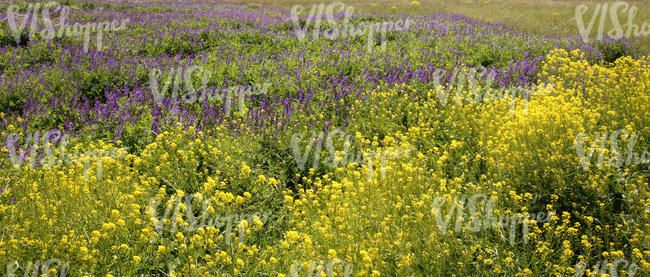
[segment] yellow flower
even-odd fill
[[[236,197],[236,202],[237,204],[241,204],[244,203],[245,199],[243,197],[239,196]]]
[[[293,242],[297,241],[300,237],[300,235],[295,231],[288,231],[286,234],[287,239],[291,242]]]
[[[334,259],[337,255],[337,254],[336,250],[332,249],[329,249],[328,252],[328,258],[330,259]]]
[[[242,175],[247,176],[251,171],[250,166],[249,168],[245,162],[243,162],[241,167],[241,171]]]
[[[420,2],[416,1],[412,1],[410,4],[410,5],[415,7],[420,6]]]
[[[105,223],[102,225],[103,229],[110,230],[117,228],[115,227],[117,226],[113,223]]]

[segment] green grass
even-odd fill
[[[522,31],[548,35],[555,35],[562,36],[569,35],[574,36],[578,35],[578,29],[575,18],[576,6],[583,4],[587,5],[588,9],[583,18],[586,23],[590,20],[598,3],[609,3],[610,6],[617,1],[565,1],[531,0],[514,1],[508,0],[421,0],[419,6],[412,6],[408,0],[397,1],[381,0],[359,0],[355,1],[340,1],[348,5],[353,6],[356,13],[379,13],[402,12],[416,14],[423,14],[433,12],[444,12],[461,14],[494,23],[501,23]],[[321,3],[327,4],[335,1],[315,0],[240,0],[232,2],[253,4],[276,7],[280,7],[289,9],[294,5],[300,4],[306,7]],[[637,0],[625,1],[632,6],[637,7],[638,11],[633,22],[641,27],[644,22],[650,24],[650,1]],[[625,14],[619,10],[619,19],[623,25],[627,22],[627,11]],[[642,37],[642,44],[650,47],[650,35]],[[608,15],[605,27],[605,32],[613,27]],[[590,37],[595,37],[595,25]]]

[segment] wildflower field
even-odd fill
[[[650,21],[647,2],[564,2],[573,28],[554,35],[520,26],[485,20],[475,14],[489,1],[447,1],[473,7],[472,16],[431,10],[425,1],[240,3],[199,0],[167,1],[70,0],[50,1],[0,0],[0,276],[591,276],[650,276]],[[539,14],[546,22],[550,29],[559,14]],[[523,10],[526,3],[507,3]]]

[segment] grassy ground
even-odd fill
[[[377,12],[381,13],[388,12],[405,12],[417,14],[433,12],[448,12],[461,14],[491,22],[499,22],[524,31],[552,35],[578,35],[578,29],[575,18],[576,7],[584,3],[589,8],[582,18],[586,23],[590,20],[598,3],[609,3],[610,7],[616,1],[571,1],[525,0],[521,1],[503,0],[425,0],[419,1],[420,5],[411,5],[412,1],[404,0],[363,0],[349,1],[342,2],[355,8],[355,12]],[[294,5],[299,4],[305,6],[322,3],[327,4],[334,1],[316,0],[238,0],[233,2],[253,3],[267,6],[282,7],[289,9]],[[633,22],[641,28],[644,22],[650,25],[650,1],[631,0],[626,2],[631,6],[635,6],[638,10]],[[619,19],[623,25],[627,22],[627,12],[619,11]],[[642,38],[642,43],[650,46],[650,35]],[[612,23],[608,15],[605,30],[611,29]],[[595,25],[590,36],[595,36],[597,27]]]

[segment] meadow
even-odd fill
[[[42,1],[0,0],[0,203],[0,275],[5,276],[383,276],[650,276],[650,6],[647,1],[610,2],[600,1],[370,1],[342,2],[246,0],[242,2],[76,0]]]

